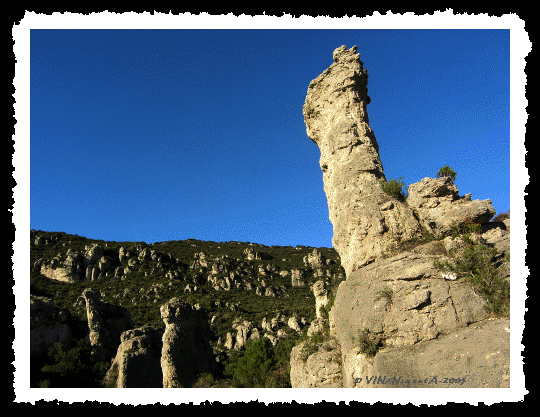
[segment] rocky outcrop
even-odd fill
[[[417,215],[423,227],[437,238],[451,232],[453,225],[462,224],[468,221],[479,224],[487,223],[496,213],[490,200],[472,200],[470,194],[464,197],[460,197],[457,187],[449,176],[439,178],[424,178],[419,182],[412,184],[408,187],[408,194],[407,203]]]
[[[388,204],[390,199],[381,188],[379,179],[386,180],[379,154],[379,147],[373,131],[369,126],[367,106],[370,102],[367,88],[368,76],[355,46],[348,50],[343,45],[333,52],[334,63],[309,85],[303,111],[308,137],[317,144],[321,152],[320,163],[329,210],[329,216],[334,228],[333,246],[339,254],[347,276],[354,270],[381,257],[388,248],[400,242],[419,236],[421,229],[411,210],[402,202],[396,200]]]
[[[312,253],[304,257],[303,261],[305,265],[305,266],[309,266],[312,268],[319,268],[327,264],[326,261],[327,261],[325,257],[315,249],[314,249]]]
[[[291,285],[294,287],[300,287],[305,285],[304,280],[305,279],[307,275],[305,270],[301,269],[295,269],[291,271]]]
[[[161,388],[163,385],[163,379],[160,360],[162,349],[162,335],[159,331],[148,326],[123,332],[121,336],[121,343],[118,348],[116,356],[105,378],[107,386],[119,388]]]
[[[161,316],[166,326],[163,336],[163,341],[161,357],[161,364],[164,388],[189,387],[199,373],[207,372],[212,373],[215,368],[216,364],[212,348],[210,344],[211,336],[208,322],[203,311],[196,310],[190,305],[177,298],[173,298],[168,302],[160,307]]]
[[[316,305],[316,318],[322,318],[321,312],[321,308],[326,307],[328,303],[328,292],[325,285],[324,281],[320,280],[313,284],[312,289],[313,293],[315,297]]]
[[[45,297],[30,295],[30,356],[38,356],[47,353],[49,348],[60,342],[68,346],[73,340],[73,335],[68,323],[68,313],[58,308],[51,299]]]
[[[366,329],[384,340],[387,347],[408,346],[443,335],[487,318],[486,302],[474,292],[470,286],[461,280],[446,280],[434,266],[434,256],[406,252],[371,264],[356,271],[345,281],[341,283],[330,316],[333,324],[331,331],[338,339],[344,352],[354,348],[360,332]]]
[[[57,257],[52,260],[48,263],[41,265],[40,273],[51,279],[66,282],[72,282],[79,281],[85,278],[85,262],[83,257],[78,253],[72,252],[68,252],[66,258],[63,262]]]
[[[290,362],[291,368],[290,372],[291,386],[294,388],[341,388],[343,385],[341,373],[341,355],[339,345],[335,340],[329,340],[316,347],[314,352],[306,352],[308,342],[303,342],[292,349],[290,357]]]
[[[88,338],[92,347],[92,356],[95,361],[107,361],[115,357],[117,349],[121,342],[121,334],[125,331],[133,328],[133,322],[127,309],[123,307],[101,301],[101,295],[99,291],[90,288],[83,291],[82,296],[86,304],[86,309],[89,331]]]
[[[434,340],[422,342],[406,347],[381,350],[374,358],[369,358],[357,348],[352,349],[343,356],[343,386],[347,388],[355,387],[360,388],[510,388],[510,319],[488,319],[457,331],[449,335],[442,336]]]
[[[385,193],[382,186],[386,180],[380,159],[378,145],[368,119],[367,73],[358,57],[356,46],[348,50],[342,46],[334,51],[334,63],[310,84],[303,110],[308,136],[317,144],[321,153],[320,162],[331,221],[334,227],[333,246],[339,254],[348,279],[340,284],[329,318],[330,338],[335,338],[341,350],[343,381],[345,387],[367,387],[375,376],[409,379],[467,376],[485,371],[485,375],[468,378],[467,387],[508,387],[509,336],[504,318],[491,323],[488,303],[454,272],[437,270],[433,261],[450,261],[449,254],[460,253],[464,242],[450,237],[418,246],[405,252],[401,243],[415,241],[425,230],[437,238],[446,236],[457,226],[472,222],[483,226],[484,234],[471,237],[497,250],[496,267],[503,272],[508,266],[508,257],[504,256],[507,240],[505,226],[486,229],[487,223],[495,214],[491,200],[473,201],[470,194],[461,197],[451,178],[427,178],[409,186],[408,197],[393,197]],[[312,342],[304,342],[304,348],[296,347],[291,354],[291,381],[296,380],[292,387],[315,387],[325,383],[315,378],[302,362],[317,361]],[[307,333],[320,339],[325,326],[319,313]]]

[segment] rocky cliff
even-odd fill
[[[291,381],[294,387],[509,387],[509,223],[488,223],[495,214],[491,201],[472,200],[471,194],[461,197],[451,177],[427,178],[409,186],[407,198],[388,195],[382,186],[386,182],[374,133],[370,128],[367,112],[367,74],[356,48],[341,46],[333,52],[334,63],[310,84],[303,110],[308,135],[319,147],[321,154],[320,162],[331,221],[334,227],[333,246],[340,255],[347,278],[340,285],[329,315],[329,332],[320,332],[308,342],[294,348],[291,357]],[[341,355],[340,379],[336,370],[336,351]],[[431,241],[423,244],[419,236],[431,236]]]

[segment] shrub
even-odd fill
[[[246,345],[246,350],[244,356],[239,359],[233,373],[233,384],[238,387],[255,388],[260,388],[265,387],[265,383],[269,372],[272,368],[275,362],[273,357],[271,344],[267,337],[254,340],[249,340]]]
[[[93,362],[91,359],[91,346],[83,340],[79,340],[76,347],[68,349],[61,343],[57,343],[48,350],[49,358],[55,362],[45,366],[40,370],[50,377],[48,379],[51,387],[97,387],[101,385],[101,382],[108,368],[108,364],[104,362]]]
[[[492,219],[491,221],[494,222],[501,222],[505,220],[510,218],[510,211],[507,211],[507,212],[499,214]]]
[[[265,388],[291,388],[290,375],[290,366],[287,364],[279,364],[272,370],[271,370],[265,382]]]
[[[388,195],[392,197],[400,199],[404,199],[406,197],[403,193],[402,189],[406,184],[402,181],[401,181],[403,177],[399,177],[398,180],[391,179],[387,183],[384,179],[380,179],[379,182],[383,191]]]
[[[214,385],[215,381],[214,376],[210,373],[203,373],[198,376],[198,377],[196,381],[192,386],[194,388],[211,388],[213,384]]]
[[[374,357],[380,348],[384,347],[384,342],[381,337],[378,336],[366,328],[360,332],[359,337],[359,342],[360,352],[367,355],[369,357]]]
[[[488,311],[498,316],[509,316],[510,290],[510,286],[504,277],[500,274],[495,265],[497,254],[497,249],[486,246],[471,238],[471,234],[481,232],[481,226],[468,221],[466,224],[454,230],[454,238],[457,234],[463,239],[464,245],[463,249],[451,253],[452,259],[449,261],[441,262],[437,260],[434,261],[434,266],[444,272],[451,272],[464,279],[473,287],[474,291],[484,298],[488,303],[486,307]]]
[[[444,177],[450,177],[452,181],[454,181],[457,175],[457,173],[451,169],[448,165],[443,166],[445,167],[440,168],[437,174],[438,179],[439,178]]]

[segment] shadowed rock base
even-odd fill
[[[491,319],[459,330],[449,335],[439,337],[438,339],[405,347],[380,351],[373,359],[369,359],[356,348],[348,352],[344,357],[343,387],[374,388],[510,388],[510,319]]]

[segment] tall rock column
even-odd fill
[[[379,259],[387,249],[403,240],[411,239],[420,233],[420,227],[411,209],[401,202],[391,198],[382,191],[378,179],[385,179],[377,141],[369,123],[366,105],[370,103],[367,87],[368,76],[355,46],[348,50],[343,45],[333,52],[334,63],[309,84],[303,112],[309,138],[317,144],[321,152],[320,163],[329,210],[329,216],[334,228],[333,246],[339,253],[347,278],[353,270]]]
[[[210,343],[211,336],[209,326],[204,313],[195,309],[190,305],[177,298],[173,298],[160,307],[161,316],[166,326],[162,339],[161,365],[163,378],[163,388],[189,387],[193,383],[198,374],[207,372],[212,373],[215,369],[215,360]]]

